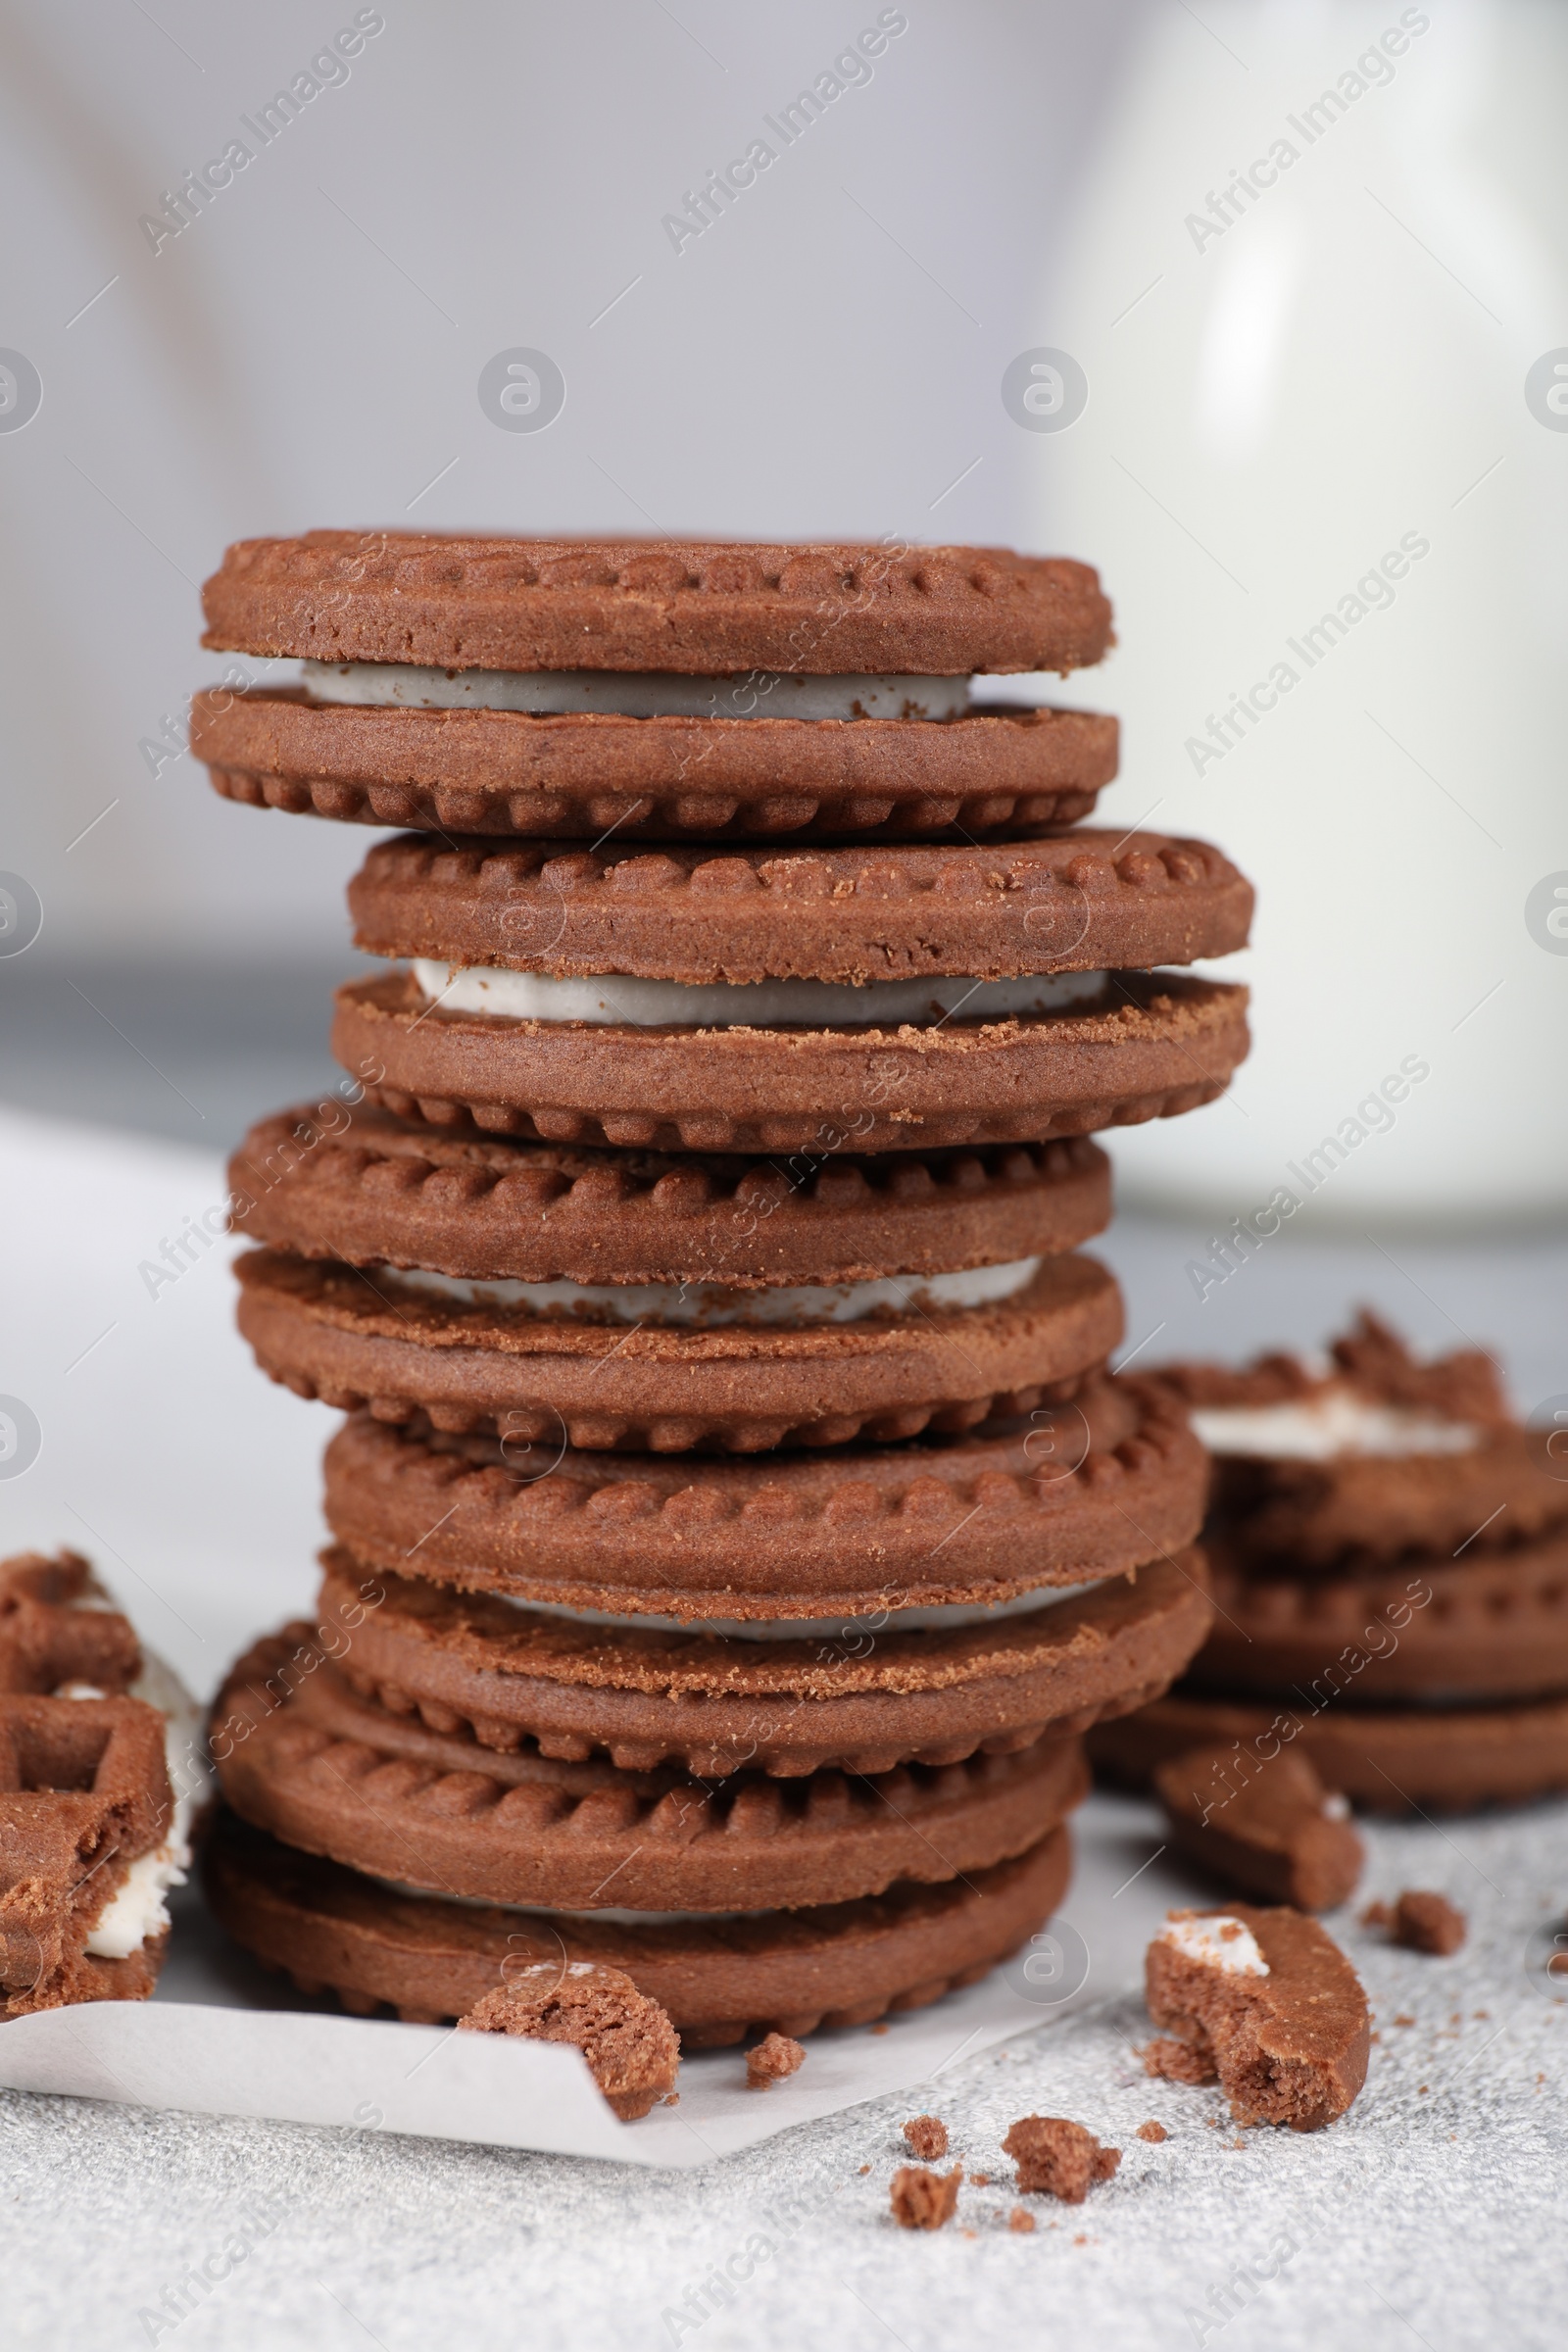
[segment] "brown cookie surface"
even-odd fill
[[[1220,1743],[1266,1759],[1294,1740],[1309,1756],[1324,1782],[1369,1812],[1396,1815],[1412,1811],[1454,1813],[1529,1800],[1568,1787],[1568,1697],[1479,1706],[1332,1709],[1316,1716],[1304,1705],[1210,1696],[1182,1690],[1090,1734],[1091,1760],[1106,1778],[1125,1785],[1146,1786],[1157,1764],[1194,1746]]]
[[[455,842],[417,834],[374,846],[348,890],[357,945],[368,954],[568,976],[612,974],[696,985],[800,979],[854,985],[952,976],[987,980],[1041,973],[1148,967],[1232,953],[1246,945],[1253,904],[1252,886],[1209,845],[1169,836],[1105,830],[1030,843],[791,850],[687,847],[560,851],[550,844]]]
[[[199,692],[192,701],[190,749],[220,793],[237,802],[363,823],[456,832],[579,839],[776,838],[1019,837],[1081,822],[1117,770],[1116,719],[1080,710],[982,709],[949,720],[636,717],[605,712],[551,716],[500,710],[369,708],[319,702],[299,689]]]
[[[941,1885],[900,1884],[879,1897],[756,1917],[647,1926],[475,1907],[388,1891],[350,1868],[297,1852],[224,1813],[205,1852],[204,1881],[213,1911],[236,1940],[311,1993],[330,1988],[359,2014],[384,2006],[425,2023],[461,2016],[501,1982],[519,1956],[594,1962],[618,1969],[666,2012],[686,2047],[738,2042],[766,2029],[801,2036],[819,2027],[868,2023],[890,2011],[920,2007],[989,1972],[1048,1918],[1065,1891],[1072,1856],[1067,1830],[1054,1830],[1025,1854]]]
[[[1168,2070],[1183,2081],[1216,2077],[1240,2125],[1287,2125],[1298,2131],[1318,2130],[1344,2113],[1364,2083],[1370,2049],[1370,2016],[1365,1994],[1348,1959],[1317,1922],[1293,1909],[1235,1904],[1223,1912],[1177,1913],[1147,1949],[1145,1993],[1152,2022],[1171,2034],[1194,2063],[1190,2071]]]
[[[410,974],[394,973],[340,988],[330,1046],[335,1057],[395,1114],[483,1132],[688,1151],[798,1152],[826,1158],[841,1150],[904,1151],[1054,1139],[1184,1112],[1218,1097],[1249,1049],[1246,989],[1174,974],[1115,973],[1095,1002],[1045,1015],[884,1030],[704,1029],[510,1021],[432,1006]]]
[[[1194,1438],[1159,1399],[1131,1380],[1086,1383],[1081,1399],[1038,1414],[1030,1429],[890,1447],[849,1447],[730,1461],[570,1451],[550,1441],[422,1440],[356,1415],[333,1438],[325,1453],[325,1514],[334,1535],[368,1565],[568,1607],[698,1617],[789,1617],[953,1603],[994,1603],[1048,1585],[1118,1574],[1193,1544],[1200,1515],[1203,1457]]]
[[[359,1697],[326,1660],[306,1675],[297,1662],[314,1630],[302,1622],[257,1644],[236,1664],[216,1704],[213,1739],[223,1793],[237,1814],[288,1844],[416,1888],[491,1901],[589,1911],[605,1901],[618,1908],[715,1911],[796,1908],[880,1894],[897,1880],[938,1883],[1029,1849],[1082,1799],[1088,1780],[1077,1741],[1059,1739],[941,1768],[902,1767],[870,1778],[827,1770],[790,1784],[746,1771],[714,1788],[677,1771],[626,1772],[608,1762],[552,1760],[530,1745],[502,1755]],[[277,1703],[278,1669],[294,1660],[286,1698]]]
[[[341,1547],[325,1553],[318,1641],[346,1685],[382,1709],[466,1743],[471,1767],[487,1770],[485,1753],[514,1754],[532,1742],[546,1756],[579,1761],[601,1753],[624,1770],[648,1771],[674,1762],[710,1780],[749,1769],[791,1780],[831,1765],[858,1774],[881,1774],[900,1764],[956,1765],[976,1754],[1012,1754],[1047,1735],[1058,1740],[1156,1695],[1181,1670],[1208,1619],[1200,1558],[1181,1554],[1035,1610],[975,1625],[911,1628],[827,1618],[819,1635],[759,1641],[701,1630],[682,1632],[564,1617],[366,1566]]]
[[[834,1446],[976,1425],[997,1414],[1026,1414],[1104,1361],[1123,1334],[1119,1288],[1099,1261],[1077,1256],[1047,1259],[1018,1296],[983,1307],[923,1309],[916,1290],[908,1312],[829,1325],[731,1324],[710,1328],[540,1314],[519,1306],[465,1304],[397,1279],[268,1250],[240,1258],[238,1325],[268,1374],[297,1392],[351,1410],[368,1405],[384,1421],[425,1416],[438,1429],[629,1450],[753,1452],[782,1446]]]
[[[450,1133],[401,1119],[370,1102],[352,1108],[332,1097],[259,1121],[228,1165],[236,1229],[258,1244],[358,1265],[430,1268],[457,1277],[602,1283],[839,1284],[1063,1254],[1102,1230],[1109,1217],[1109,1160],[1086,1138],[958,1152],[773,1160],[595,1149]]]
[[[658,671],[709,675],[761,668],[814,674],[955,675],[974,671],[1068,670],[1100,661],[1110,642],[1110,610],[1092,567],[1064,559],[1032,558],[998,549],[832,543],[784,545],[678,541],[582,541],[337,530],[234,543],[203,589],[207,648],[336,662],[391,662],[448,668]]]
[[[1348,1574],[1327,1571],[1301,1578],[1243,1572],[1222,1537],[1207,1545],[1217,1609],[1212,1633],[1191,1669],[1194,1684],[1221,1690],[1300,1695],[1353,1707],[1410,1700],[1466,1702],[1484,1699],[1521,1699],[1568,1690],[1568,1532],[1559,1531],[1498,1550],[1473,1546],[1456,1559],[1415,1555],[1398,1564]]]

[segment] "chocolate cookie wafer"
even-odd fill
[[[360,946],[411,967],[340,990],[332,1050],[394,1111],[496,1132],[694,1151],[889,1151],[1045,1138],[1182,1111],[1220,1093],[1246,1050],[1245,991],[1144,968],[1226,953],[1246,943],[1251,889],[1215,851],[1161,836],[1083,834],[1044,843],[882,850],[552,853],[548,845],[447,845],[420,835],[376,848],[349,892]]]
[[[609,1762],[551,1759],[530,1742],[502,1754],[356,1695],[300,1623],[256,1645],[234,1668],[215,1706],[213,1740],[222,1790],[236,1813],[292,1845],[415,1887],[469,1899],[590,1911],[609,1896],[620,1910],[791,1909],[880,1894],[897,1880],[939,1883],[1021,1853],[1061,1821],[1088,1788],[1079,1742],[1058,1738],[943,1767],[900,1766],[870,1777],[826,1770],[790,1783],[744,1771],[713,1787],[676,1769],[629,1772]]]
[[[419,2023],[460,2017],[524,1958],[584,1960],[619,1969],[665,2010],[687,2048],[734,2043],[770,2029],[800,2037],[823,2026],[851,2026],[924,2005],[988,1973],[1047,1920],[1065,1890],[1072,1859],[1068,1831],[1054,1828],[1022,1855],[937,1885],[900,1882],[882,1895],[789,1911],[670,1918],[653,1914],[568,1914],[466,1905],[388,1888],[368,1876],[295,1850],[227,1814],[207,1848],[203,1877],[214,1913],[236,1939],[310,1994],[331,1989],[357,2014],[385,2007]]]

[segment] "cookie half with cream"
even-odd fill
[[[195,1828],[210,1799],[211,1779],[200,1712],[169,1666],[142,1648],[133,1629],[80,1556],[65,1549],[52,1557],[28,1552],[0,1565],[0,2019],[88,2000],[149,1997],[156,1983],[171,1932],[167,1896],[187,1875]]]

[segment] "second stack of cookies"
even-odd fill
[[[231,1819],[208,1865],[215,1904],[242,1942],[356,2005],[461,2015],[530,1939],[624,1968],[694,2042],[869,2019],[981,1975],[1042,1925],[1066,1887],[1084,1728],[1162,1690],[1203,1640],[1202,1452],[1162,1394],[1105,1371],[1123,1329],[1115,1281],[1080,1249],[1109,1216],[1108,1167],[1091,1133],[1210,1101],[1246,1050],[1245,991],[1160,971],[1244,945],[1251,891],[1206,844],[1052,828],[1086,809],[1113,766],[1114,726],[1087,714],[971,710],[970,672],[1074,668],[1104,651],[1110,614],[1088,569],[987,551],[577,545],[320,535],[235,548],[208,591],[209,644],[314,662],[301,689],[198,708],[197,745],[231,797],[427,828],[374,847],[349,894],[358,942],[390,971],[340,992],[333,1043],[355,1096],[262,1122],[233,1164],[244,1329],[265,1370],[349,1414],[326,1453],[329,1550],[318,1614],[241,1660],[220,1709],[218,1752]]]

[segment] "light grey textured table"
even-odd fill
[[[958,2226],[932,2237],[896,2231],[886,2208],[901,2121],[929,2102],[901,2094],[806,2127],[706,2171],[680,2176],[343,2132],[199,2118],[0,2093],[0,2346],[108,2352],[157,2342],[202,2352],[294,2347],[700,2346],[933,2352],[986,2344],[1431,2347],[1563,2341],[1568,2031],[1542,1963],[1568,1901],[1568,1803],[1457,1825],[1372,1826],[1365,1894],[1442,1886],[1471,1914],[1471,1942],[1446,1963],[1393,1951],[1347,1916],[1334,1923],[1366,1981],[1381,2031],[1366,2090],[1344,2123],[1317,2136],[1233,2131],[1215,2094],[1147,2082],[1132,2053],[1148,2025],[1132,1996],[952,2067],[930,2097],[967,2170],[992,2173],[995,2185],[964,2188]],[[205,1690],[242,1638],[310,1596],[318,1450],[331,1422],[260,1382],[228,1333],[226,1282],[217,1250],[154,1298],[138,1265],[220,1190],[216,1165],[197,1155],[0,1116],[0,1221],[7,1239],[7,1319],[0,1388],[28,1397],[44,1426],[44,1451],[25,1477],[0,1486],[3,1543],[74,1541],[92,1551],[148,1635]],[[1200,1307],[1182,1270],[1200,1237],[1176,1226],[1123,1218],[1102,1247],[1127,1284],[1131,1341],[1164,1324],[1149,1351],[1238,1353],[1265,1342],[1320,1339],[1356,1297],[1380,1302],[1429,1347],[1470,1332],[1499,1342],[1527,1405],[1568,1388],[1560,1335],[1568,1248],[1548,1235],[1491,1244],[1292,1242]],[[1038,2205],[1037,2232],[1012,2235],[1001,2133],[1029,2111],[1075,2116],[1125,2150],[1120,2174],[1082,2210]],[[242,2241],[248,2248],[177,2327],[150,2313],[192,2266]],[[733,2256],[756,2266],[725,2306],[702,2288]],[[1147,2116],[1171,2132],[1160,2146],[1133,2136]]]

